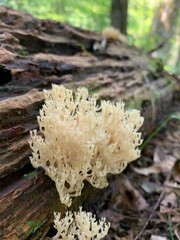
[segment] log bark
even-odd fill
[[[74,90],[80,86],[86,86],[90,92],[98,92],[101,99],[108,99],[112,101],[124,100],[128,107],[140,108],[145,118],[143,129],[144,136],[151,131],[156,124],[159,116],[167,112],[170,107],[177,83],[173,76],[168,75],[157,65],[152,64],[150,59],[134,47],[115,41],[108,41],[106,46],[102,48],[103,37],[99,34],[87,31],[54,21],[34,19],[31,15],[18,12],[4,7],[0,7],[0,124],[0,233],[1,239],[34,239],[44,239],[53,221],[53,211],[65,212],[65,207],[61,204],[54,184],[44,173],[42,169],[34,170],[29,161],[30,150],[28,142],[30,130],[38,127],[36,117],[43,103],[43,89],[49,89],[52,83],[61,84]],[[89,192],[93,192],[92,187],[86,183],[82,196],[74,200],[72,208],[76,209],[87,197]],[[100,47],[95,51],[93,46],[98,43]]]

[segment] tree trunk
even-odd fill
[[[151,60],[144,56],[135,48],[119,42],[108,41],[106,47],[101,47],[98,51],[94,51],[93,45],[103,41],[103,37],[99,34],[73,27],[57,22],[46,20],[37,20],[30,15],[21,13],[4,7],[0,7],[0,100],[0,226],[0,238],[6,240],[29,239],[43,239],[53,222],[53,211],[65,212],[65,207],[61,204],[54,184],[44,173],[41,169],[34,170],[29,161],[30,150],[28,142],[30,130],[38,127],[36,118],[43,103],[43,89],[50,89],[52,83],[63,85],[74,90],[80,86],[86,86],[90,92],[98,92],[101,99],[107,99],[114,101],[123,99],[129,107],[140,108],[145,118],[143,129],[144,135],[151,131],[156,124],[158,117],[166,112],[170,107],[176,85],[175,79],[162,71],[162,67],[150,64]],[[89,193],[94,191],[90,185],[86,184],[80,197],[74,199],[72,209],[75,209],[86,200]]]
[[[111,25],[115,28],[116,28],[122,33],[125,35],[127,34],[127,18],[128,4],[128,0],[112,0],[111,9]]]
[[[152,35],[155,40],[155,44],[161,47],[157,47],[156,51],[153,52],[154,56],[158,57],[164,60],[165,63],[171,59],[170,53],[172,49],[173,43],[175,46],[175,42],[177,41],[177,49],[179,46],[179,39],[178,35],[179,33],[178,22],[178,18],[180,6],[180,1],[178,0],[163,0],[159,5],[159,6],[156,10],[152,25],[151,32],[151,36],[152,38]],[[177,40],[176,40],[176,36],[174,35],[177,35]],[[178,52],[178,48],[177,50],[174,52]],[[174,38],[174,41],[171,40]]]
[[[55,0],[53,3],[54,7],[54,11],[58,14],[61,14],[65,12],[65,1],[63,0]]]

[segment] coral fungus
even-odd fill
[[[74,213],[67,211],[65,217],[61,219],[60,220],[61,214],[59,213],[54,213],[55,220],[54,218],[54,221],[56,230],[57,228],[57,234],[51,239],[56,240],[60,239],[73,240],[78,238],[79,239],[86,240],[94,239],[99,240],[103,238],[107,233],[110,226],[110,224],[106,224],[104,218],[100,219],[99,221],[89,212],[85,212],[80,208],[79,212],[74,212]]]
[[[69,206],[71,205],[72,197],[79,196],[84,184],[84,180],[88,181],[94,186],[98,188],[103,188],[108,185],[107,178],[108,173],[116,174],[122,172],[128,163],[136,159],[140,156],[140,150],[136,147],[141,144],[141,133],[136,132],[143,123],[143,119],[140,115],[140,112],[136,110],[124,110],[124,102],[111,103],[108,101],[101,101],[98,105],[96,95],[89,96],[87,88],[79,88],[76,93],[62,86],[52,85],[52,90],[48,91],[44,91],[45,97],[45,103],[40,111],[40,115],[38,119],[40,134],[35,130],[31,131],[30,145],[32,152],[31,163],[36,168],[41,166],[45,169],[46,173],[51,179],[55,181],[56,187],[59,193],[61,202]]]

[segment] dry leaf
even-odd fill
[[[105,210],[104,210],[98,215],[102,218],[106,218],[107,220],[107,221],[111,222],[111,224],[117,223],[118,222],[123,219],[123,216],[115,211],[111,209],[107,209]]]
[[[175,227],[174,232],[178,240],[180,240],[180,223],[178,223]]]
[[[167,195],[165,197],[161,202],[160,207],[160,213],[168,213],[172,211],[173,209],[177,207],[177,197],[175,193],[173,192],[172,192]]]
[[[151,240],[167,240],[167,238],[165,237],[160,236],[152,235],[150,239]]]
[[[167,139],[171,141],[173,143],[175,143],[180,142],[180,135],[178,130],[172,133],[167,133]]]
[[[158,185],[154,182],[146,181],[142,183],[141,188],[147,193],[152,193],[157,191],[158,187]]]
[[[180,159],[180,147],[178,146],[179,147],[175,147],[173,150],[173,156],[174,156],[178,159]],[[179,145],[179,141],[177,144]]]
[[[132,167],[135,172],[142,175],[147,176],[151,174],[157,174],[161,172],[161,169],[157,166],[154,165],[146,168],[140,168]]]
[[[129,180],[125,175],[121,175],[116,181],[114,185],[113,183],[113,194],[112,198],[111,203],[114,207],[115,208],[120,208],[124,210],[136,210],[140,211],[146,209],[147,209],[148,205],[146,201],[142,196],[139,191],[138,191],[134,188]]]
[[[173,169],[172,170],[172,177],[175,182],[180,183],[180,160],[177,160],[174,165]]]
[[[149,167],[145,168],[137,168],[133,167],[134,171],[139,174],[147,176],[151,174],[155,174],[162,173],[170,172],[175,163],[177,159],[173,156],[169,155],[165,155],[164,158],[164,160],[160,162],[156,163]]]
[[[121,240],[132,240],[133,238],[131,235],[129,236],[118,238]]]
[[[171,217],[172,222],[174,223],[178,223],[179,224],[180,222],[180,209],[175,209],[174,212],[174,216]],[[180,226],[179,226],[179,230],[180,230]],[[178,213],[178,211],[179,211],[179,212]]]
[[[153,156],[153,162],[155,163],[159,163],[164,160],[165,154],[162,147],[157,146],[154,151]]]

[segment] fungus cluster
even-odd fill
[[[119,41],[123,43],[127,43],[126,44],[128,43],[126,36],[122,34],[119,30],[113,27],[105,27],[107,28],[103,29],[102,34],[104,37],[110,40]]]
[[[137,132],[143,122],[143,118],[140,116],[140,112],[136,110],[124,110],[124,102],[112,103],[108,101],[97,102],[98,95],[89,96],[87,88],[78,88],[76,93],[62,86],[52,85],[52,90],[48,91],[44,91],[45,97],[45,103],[40,111],[40,116],[38,116],[39,132],[36,130],[31,131],[30,146],[32,150],[31,164],[35,167],[43,167],[47,175],[55,182],[60,198],[61,202],[69,207],[72,202],[72,197],[79,196],[84,185],[84,180],[89,181],[95,188],[103,188],[108,185],[107,178],[108,173],[116,174],[122,172],[128,163],[136,159],[140,156],[140,151],[137,147],[141,144],[141,133]]]
[[[94,239],[99,240],[103,238],[107,233],[110,226],[110,224],[106,224],[104,218],[97,220],[95,216],[94,216],[89,212],[85,212],[80,208],[79,212],[75,212],[73,213],[69,211],[68,213],[67,211],[65,217],[61,219],[61,214],[59,213],[54,213],[54,225],[57,230],[57,234],[51,239],[53,240],[57,240],[61,239],[72,240],[76,239],[85,240],[89,240]]]

